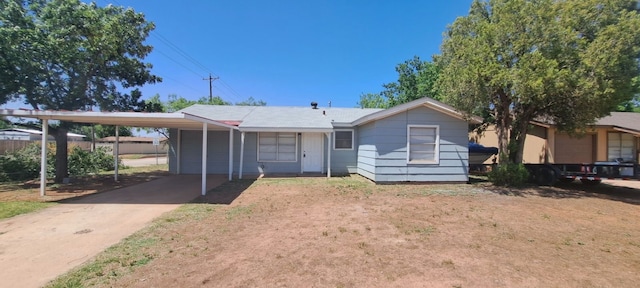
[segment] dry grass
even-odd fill
[[[232,287],[601,287],[635,287],[640,280],[640,225],[639,190],[605,186],[593,188],[573,184],[560,187],[511,190],[498,189],[484,183],[465,185],[375,185],[359,177],[351,178],[293,178],[234,181],[220,187],[179,211],[166,215],[151,226],[97,257],[96,261],[111,259],[118,265],[107,265],[100,269],[81,269],[62,279],[86,279],[90,282],[58,280],[56,287],[110,286],[115,287],[192,287],[209,286]],[[141,248],[136,243],[150,244]]]

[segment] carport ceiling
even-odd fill
[[[203,118],[196,116],[178,112],[174,113],[156,113],[134,112],[94,112],[72,111],[51,111],[29,110],[0,109],[0,114],[9,117],[13,117],[56,120],[80,123],[111,125],[139,127],[169,128],[192,129],[202,129],[202,123],[213,124],[208,126],[209,130],[235,128],[234,126],[221,122]]]

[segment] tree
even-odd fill
[[[498,0],[481,1],[475,0],[472,5],[468,16],[459,18],[448,27],[441,48],[442,54],[434,58],[441,69],[438,87],[448,103],[469,114],[485,110],[491,114],[489,118],[496,127],[500,149],[513,163],[521,163],[526,135],[531,120],[542,119],[552,122],[562,131],[577,134],[591,123],[615,110],[618,105],[631,99],[638,90],[637,82],[632,81],[639,71],[637,58],[640,52],[640,18],[634,8],[637,1],[619,0],[606,1],[590,0]]]
[[[0,85],[0,102],[19,96],[34,109],[47,110],[86,110],[97,108],[103,111],[113,111],[142,110],[145,102],[140,101],[140,92],[135,90],[128,95],[117,91],[118,86],[126,89],[162,80],[150,72],[151,65],[142,61],[153,49],[143,43],[155,25],[146,21],[143,14],[136,13],[132,10],[110,5],[102,8],[93,3],[89,4],[76,0],[16,0],[2,2],[0,24],[0,39],[11,39],[3,44],[0,63],[0,71],[7,72]],[[67,175],[67,133],[71,123],[60,122],[57,126],[51,126],[51,134],[56,138],[56,183],[61,182]]]
[[[87,140],[93,141],[102,138],[111,136],[115,136],[115,126],[109,125],[104,125],[96,124],[98,125],[84,126],[80,126],[72,129],[72,131],[83,135],[87,135]],[[129,127],[122,126],[118,126],[118,136],[133,136],[132,129]],[[94,135],[95,133],[95,139]]]
[[[246,100],[241,102],[236,102],[235,105],[240,106],[266,106],[267,104],[265,101],[261,100],[256,100],[252,97],[250,97]]]
[[[440,95],[435,88],[435,84],[438,78],[439,72],[439,67],[431,62],[425,61],[421,61],[418,56],[414,56],[413,58],[399,64],[395,68],[398,74],[398,81],[382,85],[384,90],[378,94],[369,93],[361,95],[358,104],[361,108],[388,108],[424,97],[429,97],[439,99]]]

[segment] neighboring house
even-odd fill
[[[33,141],[37,141],[41,140],[42,135],[42,131],[29,129],[10,128],[8,129],[0,129],[0,140],[12,140]],[[68,141],[83,141],[86,136],[69,132],[67,133]],[[47,138],[52,141],[54,140],[53,136],[48,136]]]
[[[589,163],[605,161],[621,161],[638,163],[640,128],[640,113],[630,112],[612,112],[611,115],[600,119],[580,137],[572,137],[565,133],[559,132],[554,125],[541,122],[533,121],[525,141],[523,163]],[[497,136],[494,129],[489,129],[482,135],[471,134],[469,139],[485,146],[497,146]]]
[[[427,181],[448,181],[463,182],[468,180],[468,123],[462,115],[449,106],[429,98],[424,98],[387,109],[291,107],[255,106],[225,106],[195,105],[177,112],[192,115],[235,126],[241,133],[230,139],[227,130],[208,132],[206,141],[208,150],[207,171],[223,174],[228,168],[230,144],[234,147],[233,163],[234,173],[254,174],[323,173],[343,174],[356,173],[378,182]],[[174,173],[197,173],[201,172],[202,134],[199,130],[170,129],[170,141],[177,149],[169,153],[170,171]]]
[[[168,150],[167,139],[166,137],[157,138],[151,137],[125,136],[118,136],[119,148],[119,154],[166,154]],[[98,147],[105,147],[111,151],[113,151],[113,147],[116,141],[116,136],[109,136],[97,139],[96,140]]]

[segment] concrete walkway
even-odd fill
[[[200,195],[200,175],[176,175],[161,178],[150,182],[98,194],[54,206],[35,213],[23,215],[0,221],[0,287],[41,287],[49,281],[90,259],[105,249],[146,226],[156,217],[194,199]],[[225,176],[211,175],[208,179],[207,191],[227,181]]]

